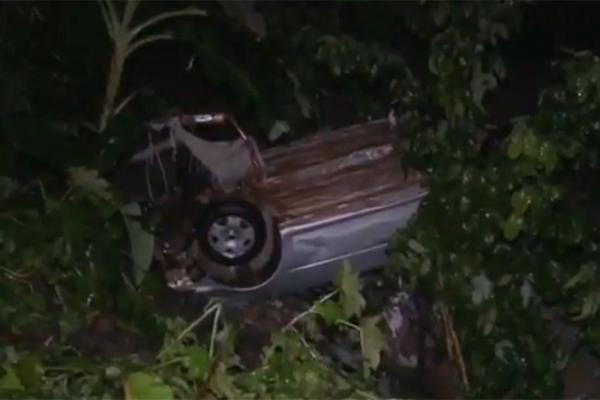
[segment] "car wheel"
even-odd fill
[[[205,256],[214,262],[228,266],[233,266],[248,263],[261,252],[266,242],[266,223],[260,210],[249,202],[243,201],[224,201],[209,206],[197,227],[196,231],[198,242]]]

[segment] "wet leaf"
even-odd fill
[[[340,291],[340,302],[345,318],[350,318],[353,316],[360,316],[366,304],[364,298],[361,293],[362,285],[360,281],[358,272],[353,271],[348,261],[345,261],[336,278],[336,284]]]
[[[164,383],[160,377],[151,373],[137,372],[129,375],[124,383],[125,400],[147,400],[151,399],[162,400],[174,399],[173,393],[170,387]]]
[[[363,318],[360,325],[362,337],[362,346],[363,364],[366,369],[374,370],[378,367],[381,359],[380,355],[385,346],[385,336],[377,325],[380,320],[380,316]]]

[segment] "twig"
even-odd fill
[[[63,204],[64,202],[69,196],[72,192],[74,188],[74,186],[70,186],[66,192],[64,193],[59,202],[59,204]]]
[[[190,324],[187,328],[183,330],[177,338],[177,340],[180,340],[190,332],[203,321],[213,312],[217,310],[220,310],[221,306],[221,304],[217,303],[208,309],[197,319]]]
[[[156,365],[151,368],[151,370],[157,370],[165,367],[174,364],[185,361],[187,359],[186,355],[181,357],[176,357],[162,363]]]
[[[119,103],[115,108],[113,115],[114,116],[118,115],[137,95],[137,92],[133,92]]]
[[[36,181],[40,188],[40,192],[44,201],[44,203],[47,203],[47,199],[46,192],[45,188],[41,180],[37,179],[39,180]]]
[[[337,289],[324,296],[316,302],[307,310],[299,314],[290,321],[283,329],[284,332],[292,327],[299,321],[304,318],[308,315],[314,313],[317,306],[325,302],[334,296],[338,294],[339,290]]]
[[[350,328],[357,330],[359,333],[359,338],[361,346],[361,351],[364,355],[365,351],[365,347],[364,342],[363,331],[361,327],[348,321],[340,319],[339,319],[335,322],[341,324],[339,325],[344,325]]]
[[[154,197],[151,183],[150,178],[150,164],[153,156],[152,153],[151,153],[149,158],[146,158],[145,163],[145,178],[147,191],[151,201],[154,202]],[[149,149],[151,148],[152,144],[152,139],[150,133],[148,132]]]
[[[306,340],[302,334],[294,327],[290,328],[297,334],[300,341],[305,347],[312,357],[317,360],[321,360],[321,357],[317,354]]]
[[[217,332],[218,323],[220,315],[221,310],[221,306],[222,305],[218,304],[214,306],[218,306],[215,312],[215,316],[213,320],[213,323],[211,335],[209,351],[209,359],[212,359],[214,352],[214,345]]]

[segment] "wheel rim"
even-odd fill
[[[248,252],[254,244],[256,235],[253,226],[245,219],[238,216],[230,215],[215,220],[210,226],[208,230],[208,243],[212,249],[222,256],[231,259],[237,258]]]

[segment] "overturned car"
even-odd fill
[[[156,233],[155,262],[164,272],[170,287],[179,290],[214,293],[241,292],[269,295],[298,291],[330,281],[344,260],[363,271],[384,264],[389,239],[394,232],[404,227],[426,193],[419,172],[404,171],[389,120],[384,119],[351,126],[326,133],[317,133],[291,144],[260,151],[254,140],[246,135],[232,117],[221,114],[178,115],[165,121],[148,124],[148,147],[133,155],[122,178],[116,182],[135,200],[146,203],[162,217]],[[228,127],[237,137],[227,141],[218,131]]]

